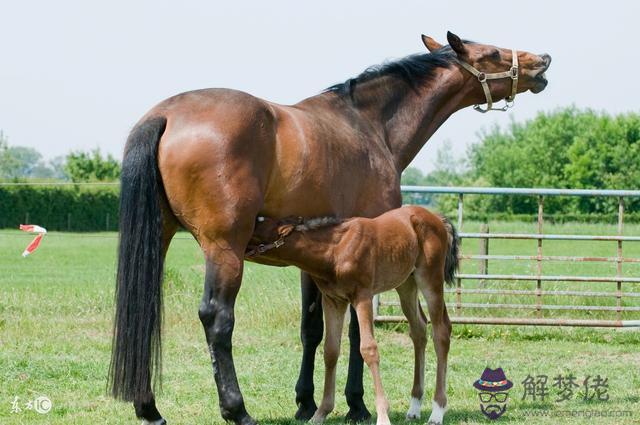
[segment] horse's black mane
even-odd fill
[[[448,44],[433,53],[415,54],[405,57],[401,59],[372,66],[368,68],[356,77],[349,79],[343,83],[340,83],[327,88],[324,92],[332,92],[344,97],[352,97],[357,85],[384,76],[393,76],[407,83],[408,87],[413,89],[419,84],[430,80],[435,74],[435,70],[439,68],[448,68],[455,58],[455,54]]]

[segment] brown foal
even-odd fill
[[[344,221],[331,217],[307,219],[291,218],[280,220],[259,216],[252,240],[253,248],[249,249],[248,254],[276,255],[279,260],[298,267],[311,275],[321,291],[325,317],[326,335],[324,349],[325,373],[324,396],[311,421],[322,422],[334,408],[336,366],[340,350],[343,321],[349,303],[356,309],[361,337],[360,351],[372,375],[376,398],[377,425],[389,424],[388,410],[389,406],[383,390],[379,369],[379,354],[373,332],[373,295],[395,288],[400,296],[402,309],[408,320],[415,353],[415,365],[411,404],[407,418],[418,418],[424,389],[424,353],[426,342],[427,322],[419,302],[418,289],[425,297],[432,326],[437,362],[436,386],[429,424],[441,424],[447,403],[446,390],[446,376],[451,327],[444,300],[443,282],[452,283],[458,264],[457,251],[458,241],[455,229],[447,219],[418,206],[406,206],[385,213],[375,218],[354,218]]]

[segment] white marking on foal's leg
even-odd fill
[[[421,410],[422,400],[414,397],[412,397],[410,401],[410,406],[408,411],[406,417],[409,420],[415,419],[419,419],[421,415]]]
[[[446,407],[441,407],[434,399],[432,402],[432,412],[426,425],[443,425],[443,418],[446,411]]]
[[[313,416],[309,421],[310,423],[319,424],[323,423],[326,418],[327,414],[325,414],[318,409],[317,409]]]
[[[142,425],[164,425],[168,422],[164,421],[166,420],[162,418],[161,419],[154,421],[150,422],[145,419],[142,420]]]

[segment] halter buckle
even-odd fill
[[[273,243],[274,248],[278,248],[283,245],[284,245],[284,239],[282,238],[277,240]]]
[[[519,70],[518,66],[512,66],[511,70],[511,77],[513,80],[517,80],[518,78],[518,74]]]
[[[486,73],[482,72],[480,72],[477,76],[477,78],[480,83],[484,83],[487,79],[487,77]]]

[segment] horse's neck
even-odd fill
[[[436,130],[456,111],[473,103],[472,91],[473,87],[457,67],[439,68],[432,79],[415,89],[406,88],[406,83],[389,76],[379,77],[356,86],[352,108],[358,109],[358,116],[372,124],[386,144],[392,155],[398,173],[405,169]]]

